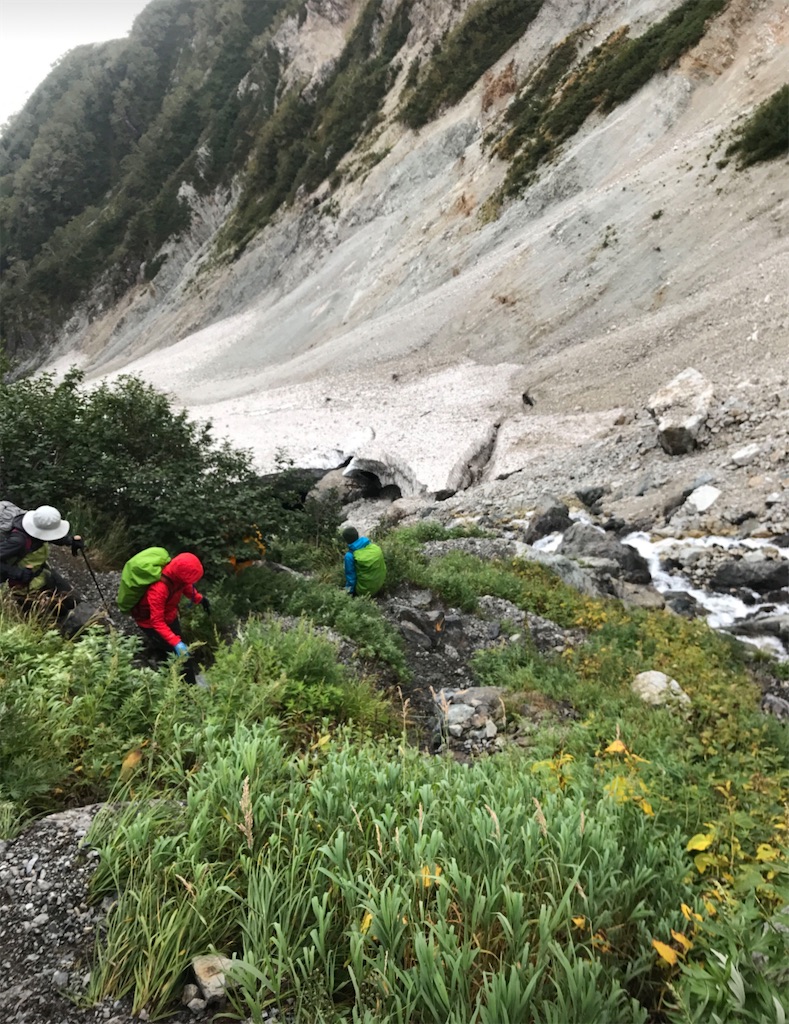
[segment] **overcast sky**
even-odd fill
[[[136,16],[150,0],[0,0],[0,125],[21,108],[31,93],[48,74],[52,64],[71,48],[84,43],[104,41],[123,37],[128,33]]]

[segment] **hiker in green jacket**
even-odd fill
[[[345,586],[346,591],[353,596],[368,594],[372,597],[380,591],[386,581],[386,567],[383,553],[380,547],[365,537],[360,537],[357,530],[349,525],[342,532],[343,539],[349,546],[344,558]]]
[[[0,543],[0,583],[7,581],[13,595],[24,604],[38,598],[47,598],[57,612],[67,612],[74,609],[78,602],[70,583],[48,563],[49,545],[70,546],[75,557],[85,546],[82,536],[69,534],[70,525],[53,506],[44,505],[29,511],[18,510],[19,514],[13,519],[10,529]]]

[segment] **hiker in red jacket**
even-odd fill
[[[201,606],[210,614],[209,600],[196,590],[194,585],[203,577],[203,567],[199,559],[193,554],[186,552],[177,555],[163,567],[160,579],[150,585],[141,599],[131,610],[131,614],[145,635],[153,652],[159,656],[174,654],[183,660],[182,671],[187,682],[193,684],[197,682],[194,664],[189,656],[189,647],[182,639],[178,612],[179,602],[183,596]]]

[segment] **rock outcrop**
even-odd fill
[[[649,397],[647,409],[657,422],[658,438],[661,445],[668,454],[675,455],[686,454],[698,445],[710,411],[714,394],[713,385],[696,370],[689,367]]]

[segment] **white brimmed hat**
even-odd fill
[[[52,541],[64,538],[69,532],[70,525],[68,521],[62,519],[58,510],[51,506],[45,505],[25,513],[22,520],[22,527],[29,536],[45,541]]]

